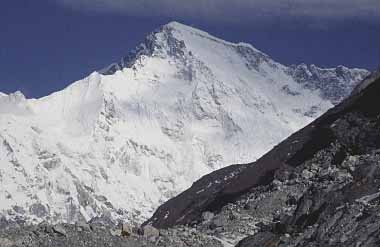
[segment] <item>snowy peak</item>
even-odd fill
[[[180,22],[172,21],[167,24],[162,26],[161,30],[169,29],[174,30],[176,30],[180,32],[182,31],[184,32],[188,32],[202,34],[205,36],[211,36],[206,32],[192,27],[181,23]]]
[[[172,30],[175,28],[184,27],[186,26],[178,23],[173,22],[163,26],[151,33],[145,38],[144,42],[139,45],[133,50],[126,55],[119,63],[114,63],[103,69],[99,72],[104,75],[110,75],[115,73],[115,72],[124,68],[130,68],[135,66],[137,62],[141,60],[145,56],[153,56],[153,54],[161,53],[161,55],[166,52],[172,55],[176,55],[175,51],[179,52],[181,50],[176,48],[176,44],[175,39],[172,34]],[[181,44],[183,47],[183,42]]]
[[[151,56],[170,57],[180,59],[185,59],[194,55],[200,55],[204,53],[209,54],[211,53],[210,48],[212,48],[220,53],[219,48],[233,50],[243,56],[251,55],[256,59],[261,59],[269,61],[269,56],[256,49],[249,44],[243,43],[234,44],[215,37],[208,33],[192,27],[175,22],[172,22],[161,27],[148,35],[145,39],[145,41],[138,46],[126,56],[118,63],[114,63],[99,72],[105,75],[109,75],[125,68],[135,67],[142,57],[146,56],[150,57]]]
[[[161,27],[147,36],[144,42],[131,52],[118,63],[111,65],[105,69],[101,70],[101,74],[109,75],[125,68],[132,68],[136,69],[141,63],[144,57],[150,57],[173,58],[178,62],[183,63],[189,71],[195,63],[190,62],[195,59],[198,63],[202,63],[209,66],[214,65],[213,71],[220,72],[227,64],[231,69],[244,67],[257,72],[263,75],[274,72],[273,70],[286,73],[302,86],[310,90],[319,91],[320,95],[331,102],[335,105],[348,96],[358,81],[362,80],[369,75],[369,71],[362,69],[351,69],[344,66],[339,66],[335,68],[321,68],[313,64],[309,65],[304,64],[294,65],[287,67],[275,61],[269,56],[247,43],[231,43],[215,37],[206,32],[177,22],[172,22]]]
[[[118,63],[111,65],[100,73],[96,72],[60,91],[39,99],[27,99],[19,94],[0,97],[0,165],[0,212],[11,212],[8,216],[12,219],[23,219],[28,222],[38,222],[42,220],[74,222],[79,219],[87,220],[102,215],[115,220],[120,219],[145,220],[159,204],[186,189],[201,176],[232,163],[239,164],[254,161],[293,132],[301,128],[333,106],[333,102],[321,93],[338,79],[341,90],[336,90],[338,96],[347,89],[343,86],[358,83],[362,76],[344,68],[323,70],[313,66],[287,67],[273,60],[267,55],[244,43],[235,44],[224,41],[197,29],[173,22],[148,35],[144,42]],[[339,75],[352,73],[352,77]],[[319,85],[320,80],[326,84]]]
[[[239,47],[244,47],[262,55],[263,56],[269,57],[269,56],[260,51],[255,48],[250,44],[242,42],[237,43],[237,44],[223,40],[212,35],[207,32],[198,29],[193,27],[182,24],[178,22],[172,22],[166,25],[161,28],[161,32],[165,32],[172,33],[178,40],[182,40],[186,43],[191,43],[192,40],[197,39],[202,39],[207,40],[211,42],[222,44],[226,46]]]

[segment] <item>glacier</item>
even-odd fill
[[[173,21],[149,34],[145,41],[121,60],[72,84],[63,90],[39,99],[28,99],[20,92],[9,94],[0,93],[0,213],[7,221],[19,221],[36,224],[42,221],[71,223],[98,217],[105,217],[112,220],[125,220],[140,222],[148,218],[160,204],[184,190],[203,175],[228,165],[252,162],[290,135],[315,119],[350,94],[355,85],[369,74],[367,70],[342,67],[324,69],[313,65],[282,65],[249,44],[227,42],[202,31]]]

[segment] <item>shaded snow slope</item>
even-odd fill
[[[123,218],[140,221],[148,218],[159,204],[182,191],[203,175],[229,164],[254,161],[289,135],[307,124],[331,107],[337,98],[332,98],[324,93],[325,88],[315,84],[317,80],[301,80],[292,69],[274,61],[267,55],[244,43],[234,44],[216,38],[206,33],[178,23],[170,23],[148,36],[146,40],[119,63],[113,64],[99,73],[95,72],[61,91],[40,99],[27,99],[20,93],[0,96],[0,211],[9,219],[25,220],[36,223],[42,220],[71,222],[101,216],[113,219]],[[320,69],[322,81],[327,88],[338,80],[348,87],[334,87],[340,97],[344,97],[358,81],[369,73],[364,70],[343,70],[343,77],[332,69],[326,70]]]

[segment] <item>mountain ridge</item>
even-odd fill
[[[163,31],[148,35],[148,44],[138,48],[132,63],[127,59],[117,67],[110,68],[111,73],[94,73],[60,91],[39,99],[26,99],[20,94],[12,94],[0,98],[0,123],[3,129],[0,135],[1,188],[0,196],[4,202],[0,210],[7,219],[37,223],[44,220],[52,222],[74,222],[102,216],[115,220],[121,219],[141,222],[147,219],[157,206],[190,186],[192,182],[205,174],[229,164],[255,160],[288,135],[302,127],[334,105],[331,100],[321,97],[319,89],[308,89],[287,72],[287,67],[272,60],[266,55],[247,45],[231,45],[198,30],[174,24],[175,30],[170,25],[162,27]],[[351,76],[345,79],[352,84],[358,83],[359,77]],[[337,78],[336,74],[330,73],[332,82]],[[362,70],[363,77],[369,72]]]
[[[253,164],[243,165],[233,165],[214,172],[200,179],[188,190],[163,205],[157,212],[151,222],[160,229],[148,225],[136,226],[126,223],[117,225],[104,217],[97,217],[86,223],[51,225],[47,223],[36,225],[8,224],[0,218],[0,245],[11,246],[67,246],[91,244],[93,246],[156,246],[160,247],[179,246],[247,247],[272,246],[359,246],[367,247],[378,246],[380,233],[380,193],[378,189],[380,185],[380,112],[376,104],[380,88],[380,74],[374,73],[359,84],[348,98],[309,125],[295,133]],[[190,211],[195,208],[202,209],[195,215]],[[170,211],[161,211],[166,208]]]

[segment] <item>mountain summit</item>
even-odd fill
[[[7,219],[35,223],[45,220],[52,222],[88,220],[98,216],[115,220],[120,218],[141,221],[147,219],[158,205],[187,188],[201,176],[230,164],[246,163],[255,160],[292,133],[309,123],[350,93],[355,85],[369,74],[367,70],[342,68],[326,69],[304,65],[287,67],[273,60],[267,55],[244,43],[234,44],[214,37],[202,31],[175,22],[164,26],[147,36],[146,40],[122,60],[71,85],[63,90],[39,99],[27,99],[20,93],[0,96],[0,196],[1,200],[0,211]]]

